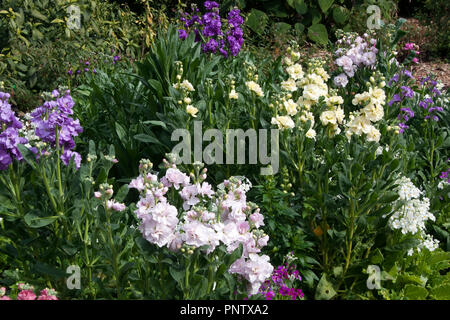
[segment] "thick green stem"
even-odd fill
[[[60,208],[63,212],[64,194],[62,186],[61,172],[60,161],[61,153],[59,141],[59,128],[57,128],[56,131],[56,142],[57,158],[57,162],[56,160],[57,166],[57,176],[58,182],[59,196],[59,200]]]
[[[106,213],[107,223],[108,238],[111,251],[112,251],[112,261],[115,280],[115,283],[117,294],[118,299],[121,299],[119,272],[119,271],[117,259],[117,255],[116,248],[114,244],[112,234],[110,216],[111,218],[111,212],[107,207],[107,200],[105,200],[105,205],[104,203]]]
[[[56,214],[58,215],[58,208],[55,200],[50,190],[50,188],[47,177],[46,176],[45,169],[42,165],[41,167],[41,174],[44,184],[46,191],[49,197],[53,208]]]
[[[17,178],[15,174],[13,165],[11,164],[10,163],[9,169],[11,182],[13,186],[13,191],[16,201],[20,216],[24,217],[24,210],[23,210],[21,197],[19,184],[20,182]]]

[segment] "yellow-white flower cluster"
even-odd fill
[[[323,126],[330,126],[333,131],[333,135],[338,134],[342,131],[339,127],[340,124],[344,124],[345,120],[345,115],[344,110],[340,107],[344,102],[343,98],[337,95],[333,95],[325,98],[328,109],[320,114],[320,120]]]
[[[178,100],[178,104],[180,105],[184,105],[187,113],[193,117],[197,117],[196,116],[198,112],[198,109],[191,104],[192,102],[191,98],[189,96],[190,92],[194,92],[196,90],[195,89],[191,83],[187,80],[185,80],[181,81],[183,72],[183,67],[182,62],[178,61],[176,62],[175,62],[177,69],[177,73],[176,80],[177,78],[177,83],[173,84],[173,87],[178,90],[182,92],[183,98],[182,100]]]
[[[352,113],[347,124],[346,136],[350,140],[352,135],[355,134],[359,136],[365,134],[368,141],[372,141],[379,142],[381,136],[380,131],[372,124],[381,120],[384,115],[384,105],[387,98],[383,89],[384,85],[384,81],[378,85],[373,84],[376,81],[371,81],[372,83],[368,91],[364,92],[361,94],[356,94],[352,102],[353,105],[361,105],[362,107],[359,111]]]
[[[311,106],[319,101],[320,97],[328,97],[328,87],[326,83],[330,77],[324,69],[322,61],[316,59],[312,59],[308,64],[308,71],[307,75],[301,78],[297,83],[298,87],[302,88],[303,90],[302,96],[299,102],[310,107]]]
[[[256,67],[252,65],[248,64],[246,64],[247,79],[249,79],[250,80],[245,82],[245,83],[247,87],[250,91],[255,93],[258,97],[263,97],[264,93],[260,86],[257,82],[258,80],[258,76],[256,73]]]

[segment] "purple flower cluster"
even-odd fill
[[[261,286],[258,293],[264,296],[268,300],[272,300],[277,297],[277,293],[281,298],[288,297],[293,300],[299,299],[303,298],[304,295],[301,289],[297,289],[293,287],[293,283],[297,280],[301,281],[302,280],[298,270],[296,270],[294,266],[287,263],[283,264],[285,265],[280,265],[273,271],[271,279],[264,282]]]
[[[186,12],[182,12],[180,20],[183,22],[184,29],[178,29],[180,39],[185,40],[191,31],[195,33],[195,42],[202,42],[202,51],[206,53],[212,53],[216,54],[218,52],[225,57],[231,56],[235,56],[240,52],[243,42],[243,33],[241,26],[244,22],[239,9],[234,9],[229,12],[227,17],[227,21],[224,25],[221,20],[218,3],[214,1],[205,1],[204,6],[207,11],[203,16],[199,16],[199,9],[193,6],[190,14]]]
[[[16,117],[8,101],[10,97],[9,93],[0,92],[0,163],[0,170],[6,170],[15,158],[19,161],[23,159],[21,154],[17,147],[18,144],[26,144],[28,141],[24,138],[19,136],[19,132],[18,130],[22,128],[22,124]]]
[[[70,115],[72,115],[74,102],[68,89],[63,97],[57,90],[53,90],[52,95],[57,100],[47,101],[41,106],[35,109],[31,114],[33,123],[35,127],[35,133],[42,141],[50,144],[50,146],[54,148],[58,146],[62,150],[61,159],[65,165],[69,165],[70,159],[74,158],[77,169],[80,167],[81,157],[78,153],[73,151],[75,144],[73,138],[83,131],[78,119],[74,120]]]
[[[440,177],[442,179],[448,183],[450,183],[450,168],[449,168],[445,171],[441,172]]]
[[[421,84],[424,87],[429,91],[424,100],[419,102],[419,106],[425,110],[426,110],[426,114],[424,119],[431,119],[434,121],[439,121],[438,113],[444,111],[442,107],[435,104],[435,99],[441,96],[441,91],[437,89],[437,82],[433,80],[431,82],[429,77],[424,78],[426,79],[422,79]]]

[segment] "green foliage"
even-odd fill
[[[424,300],[428,299],[435,300],[448,300],[450,297],[450,253],[439,250],[433,252],[423,251],[410,257],[406,257],[402,259],[389,254],[383,262],[382,270],[389,270],[387,279],[381,282],[382,289],[377,290],[377,294],[386,299]]]
[[[269,17],[274,23],[277,21],[287,22],[294,26],[299,33],[307,36],[309,40],[323,46],[327,45],[338,28],[348,31],[362,31],[368,28],[366,22],[369,16],[366,11],[367,7],[371,5],[377,5],[380,9],[381,16],[385,23],[389,23],[395,18],[397,1],[393,0],[361,0],[357,1],[337,0],[295,0],[275,1],[271,0],[255,1],[243,1],[243,9],[249,9],[246,22],[250,29],[260,35],[263,34],[268,25]]]
[[[67,0],[59,0],[55,1],[43,0],[34,1],[26,0],[1,0],[0,23],[3,42],[0,45],[0,81],[5,81],[5,87],[13,92],[12,101],[16,104],[27,110],[35,107],[37,92],[50,91],[62,84],[66,83],[66,77],[68,69],[77,64],[80,59],[89,60],[94,67],[103,60],[106,54],[112,63],[112,49],[134,60],[141,55],[144,37],[144,29],[136,22],[141,19],[129,11],[106,1],[88,0],[71,1]],[[80,30],[68,24],[72,19],[68,10],[71,5],[80,8]]]

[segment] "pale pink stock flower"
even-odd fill
[[[119,203],[114,200],[108,200],[107,203],[107,209],[111,210],[111,209],[115,211],[120,212],[124,210],[125,210],[126,206],[122,203]]]

